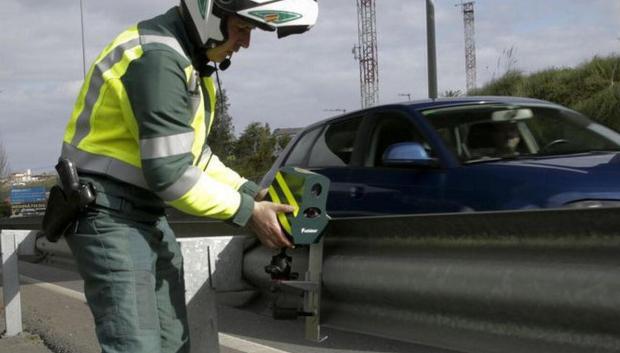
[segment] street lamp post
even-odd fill
[[[429,98],[436,99],[438,95],[437,82],[437,68],[436,47],[435,24],[435,11],[434,0],[426,0],[427,24],[427,39],[428,73],[428,86]]]
[[[81,23],[81,31],[82,49],[83,69],[83,77],[85,80],[86,72],[86,65],[85,44],[84,23],[83,0],[80,0],[80,11],[81,17],[80,15]]]

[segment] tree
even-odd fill
[[[220,95],[216,103],[216,107],[214,120],[212,124],[210,133],[208,139],[208,144],[212,151],[224,161],[229,159],[233,153],[235,139],[234,132],[234,127],[232,121],[232,117],[229,112],[230,104],[225,90],[222,90]]]
[[[440,95],[443,97],[460,97],[463,95],[461,90],[446,90]]]
[[[277,141],[271,132],[269,124],[262,124],[258,122],[253,122],[247,126],[236,142],[234,149],[234,158],[231,163],[231,167],[248,179],[258,182],[269,169],[275,160],[275,154]]]
[[[277,138],[273,136],[269,125],[256,122],[249,124],[238,139],[235,138],[232,117],[229,112],[230,104],[226,91],[222,90],[216,104],[215,116],[208,139],[208,144],[212,151],[227,165],[248,179],[258,182],[274,162],[276,153],[284,148],[291,138],[285,137]]]
[[[284,149],[289,143],[292,139],[292,136],[288,135],[283,135],[276,138],[276,152],[278,153],[284,150]]]

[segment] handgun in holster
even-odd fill
[[[63,235],[64,235],[71,225],[75,223],[80,213],[84,211],[87,206],[94,203],[96,196],[94,188],[91,183],[81,183],[75,165],[68,159],[60,157],[58,163],[55,167],[59,176],[60,181],[60,185],[56,185],[51,188],[46,210],[43,220],[42,227],[43,235],[51,242],[56,242]]]

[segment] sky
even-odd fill
[[[7,154],[11,171],[20,172],[30,168],[35,172],[52,170],[59,154],[64,130],[83,80],[80,0],[1,0],[0,7],[0,141]],[[351,51],[358,42],[356,0],[319,0],[319,18],[315,27],[305,34],[278,40],[273,33],[254,31],[250,48],[234,55],[230,68],[220,76],[229,97],[235,130],[238,135],[251,121],[269,123],[272,128],[302,127],[337,114],[334,110],[354,111],[360,108],[359,66]],[[478,86],[482,85],[505,72],[508,67],[529,73],[553,67],[574,67],[596,55],[604,56],[620,52],[620,0],[476,0],[475,5],[475,24]],[[376,5],[376,22],[378,42],[380,104],[407,100],[427,97],[426,16],[424,0],[377,0]],[[178,0],[83,0],[86,62],[88,66],[111,39],[134,23],[157,15],[178,4]],[[449,90],[465,90],[465,57],[462,13],[456,4],[460,0],[435,0],[439,93]],[[513,53],[509,61],[504,53],[511,49]]]

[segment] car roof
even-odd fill
[[[319,121],[307,126],[304,131],[310,130],[314,128],[336,120],[364,113],[368,113],[377,110],[383,110],[387,108],[400,108],[407,107],[416,110],[423,110],[431,108],[435,108],[451,106],[475,104],[535,104],[558,105],[550,102],[538,99],[508,96],[469,96],[465,97],[452,97],[432,99],[428,99],[409,101],[380,105],[349,112],[335,116]]]

